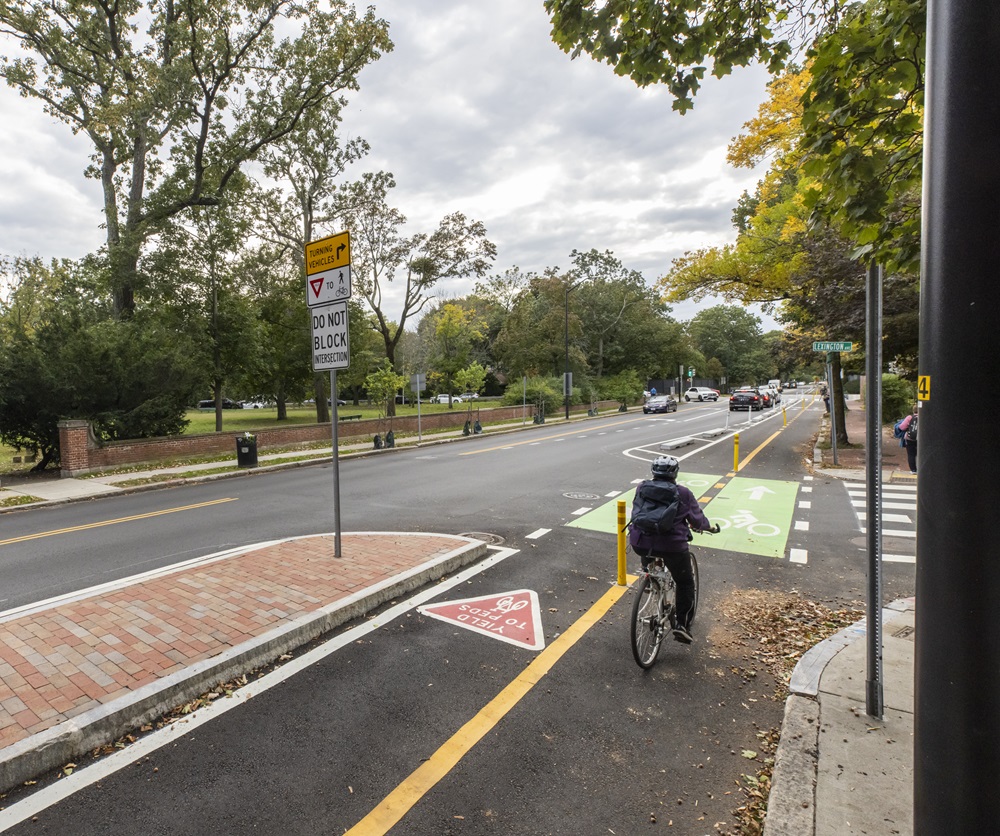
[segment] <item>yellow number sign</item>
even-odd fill
[[[920,401],[929,401],[930,399],[931,380],[929,375],[920,375],[918,378],[917,394]]]

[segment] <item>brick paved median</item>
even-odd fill
[[[156,577],[130,581],[48,607],[0,614],[0,758],[4,748],[100,707],[129,696],[138,690],[286,627],[300,624],[311,615],[354,600],[364,603],[366,590],[387,590],[383,600],[409,580],[412,589],[449,571],[447,556],[461,553],[466,564],[486,549],[463,538],[432,534],[344,534],[341,559],[335,559],[333,535],[298,538],[208,559]]]

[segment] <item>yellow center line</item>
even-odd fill
[[[583,432],[593,431],[598,428],[591,426],[566,431],[542,438],[535,438],[518,442],[514,442],[498,445],[491,447],[459,453],[460,456],[474,455],[527,444],[532,444],[580,433]],[[621,424],[634,423],[644,420],[643,418],[634,418],[630,420],[617,421],[610,424],[599,425],[601,428],[617,426]]]
[[[0,546],[37,539],[107,526],[122,523],[145,519],[178,512],[198,509],[232,501],[236,501],[236,498],[224,498],[217,500],[130,516],[56,530],[41,532],[35,534],[12,538],[0,541]]]
[[[519,675],[395,789],[374,809],[346,833],[346,836],[382,836],[398,823],[415,804],[455,767],[459,762],[542,678],[554,665],[589,629],[600,620],[629,587],[614,585],[586,613],[535,658],[523,672]]]

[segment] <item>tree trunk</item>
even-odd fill
[[[840,352],[834,352],[832,356],[832,375],[831,408],[836,420],[836,435],[838,444],[847,445],[849,442],[846,430],[845,413],[845,405],[843,385],[841,375]]]
[[[313,378],[317,423],[326,423],[331,421],[329,405],[327,403],[327,397],[325,383],[325,372],[314,372]]]

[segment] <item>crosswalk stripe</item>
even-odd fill
[[[902,510],[907,510],[916,511],[917,507],[915,503],[901,503],[883,502],[881,505],[883,509]],[[852,506],[856,508],[867,508],[867,503],[862,501],[853,501]]]
[[[912,524],[913,520],[909,516],[901,514],[882,514],[882,518],[884,522],[905,523]],[[867,512],[859,511],[858,516],[860,520],[867,520]]]

